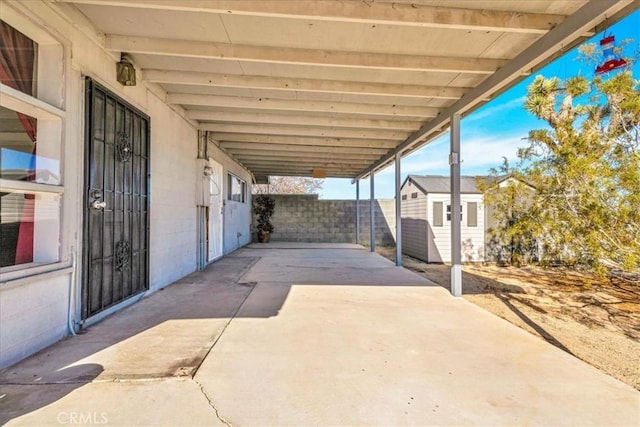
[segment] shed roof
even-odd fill
[[[437,175],[409,175],[403,184],[403,188],[409,179],[420,189],[425,193],[441,193],[446,194],[450,193],[450,177]],[[509,177],[509,175],[502,175],[500,176],[482,176],[478,177],[474,176],[462,176],[460,180],[461,186],[461,193],[466,194],[479,194],[483,193],[477,188],[477,178],[480,178],[488,184],[496,182],[500,182]]]

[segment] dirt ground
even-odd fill
[[[626,282],[613,283],[564,268],[544,268],[536,266],[516,267],[504,267],[492,265],[470,264],[463,266],[463,298],[499,316],[594,366],[612,376],[640,390],[640,285]],[[404,255],[403,265],[446,288],[450,289],[450,270],[448,265],[426,263]],[[395,261],[395,248],[378,248],[377,252]]]

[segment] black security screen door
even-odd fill
[[[86,132],[85,195],[82,314],[84,320],[130,297],[148,289],[149,273],[148,249],[149,231],[149,118],[132,107],[87,77],[86,82]]]

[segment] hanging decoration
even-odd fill
[[[607,36],[605,33],[605,37],[599,42],[603,53],[603,62],[596,67],[595,74],[602,74],[624,67],[628,65],[627,61],[615,52],[615,36],[611,35]]]

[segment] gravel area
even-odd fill
[[[640,287],[636,284],[620,281],[611,282],[564,268],[542,268],[537,266],[515,267],[502,267],[494,265],[468,264],[463,266],[463,297],[477,305],[544,339],[559,348],[579,358],[612,376],[640,390]],[[402,265],[447,288],[451,287],[449,265],[426,263],[404,255]],[[379,253],[393,260],[396,248],[378,248]]]

